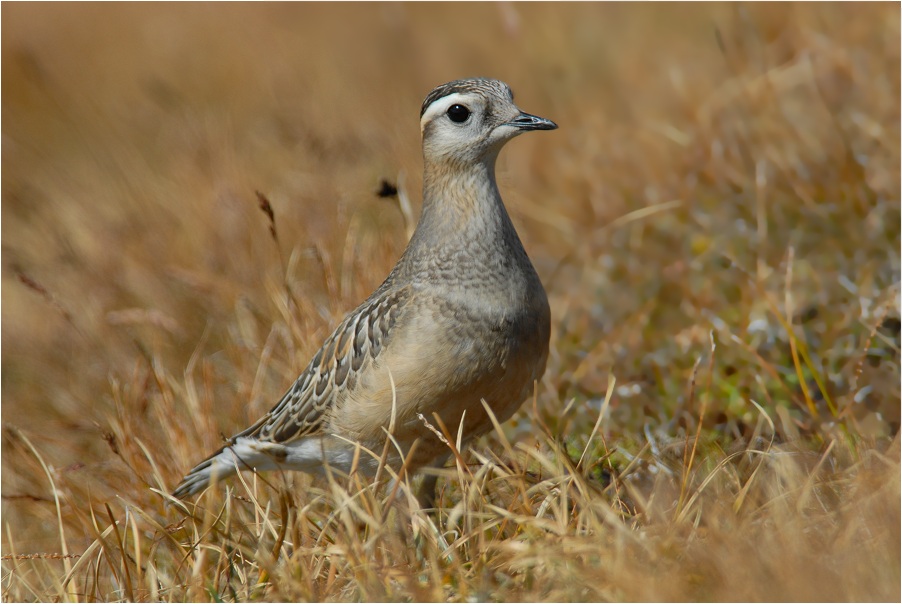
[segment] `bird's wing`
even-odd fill
[[[233,442],[242,437],[283,444],[307,436],[321,433],[329,410],[341,393],[354,388],[360,371],[377,358],[391,335],[391,330],[409,298],[409,288],[402,288],[375,295],[347,316],[327,340],[304,371],[275,407],[252,426],[228,440]]]

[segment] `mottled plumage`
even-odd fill
[[[454,81],[438,87],[427,96],[421,111],[425,170],[423,213],[408,247],[386,280],[364,303],[345,318],[278,404],[255,424],[231,438],[228,444],[193,469],[173,492],[180,498],[203,490],[214,478],[223,478],[241,469],[322,472],[327,464],[347,472],[355,465],[364,472],[374,472],[379,462],[370,455],[355,455],[355,443],[381,454],[387,430],[406,451],[418,442],[409,466],[412,471],[446,457],[448,447],[422,423],[421,414],[431,422],[435,413],[455,433],[463,420],[463,442],[490,430],[493,425],[483,406],[483,399],[500,422],[512,416],[544,372],[548,351],[550,314],[545,292],[502,203],[494,177],[494,162],[503,144],[523,131],[557,128],[551,121],[520,112],[504,82],[480,78]],[[397,467],[401,457],[393,453],[387,461]]]

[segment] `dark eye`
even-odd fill
[[[459,104],[454,104],[447,110],[447,114],[452,121],[458,123],[466,122],[470,115],[469,109]]]

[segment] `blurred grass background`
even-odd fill
[[[798,472],[772,480],[828,485],[827,524],[855,526],[843,537],[805,545],[788,562],[769,538],[762,538],[758,573],[750,533],[712,532],[708,544],[731,564],[750,564],[746,580],[712,579],[680,524],[669,525],[662,555],[676,565],[642,591],[643,563],[621,556],[620,574],[597,575],[614,554],[591,553],[584,579],[600,591],[578,592],[569,575],[517,569],[516,589],[496,586],[481,599],[899,599],[899,486],[900,14],[898,4],[354,4],[2,4],[2,401],[3,587],[5,599],[63,598],[59,580],[70,560],[23,561],[14,555],[83,552],[99,535],[91,511],[137,507],[175,524],[181,516],[148,490],[171,488],[193,463],[271,407],[338,320],[380,283],[405,247],[408,227],[396,199],[376,196],[383,180],[400,187],[418,207],[421,172],[418,109],[429,89],[451,79],[482,74],[509,82],[522,109],[557,121],[558,132],[519,139],[501,154],[499,179],[504,199],[548,291],[554,317],[551,358],[535,402],[505,428],[510,437],[548,449],[554,441],[576,456],[590,445],[604,481],[632,479],[666,511],[687,501],[663,489],[657,474],[676,463],[677,485],[690,491],[732,453],[783,445],[799,460]],[[326,599],[429,599],[437,593],[337,587],[298,595]],[[635,530],[655,540],[654,515],[636,496],[630,505]],[[601,429],[605,445],[588,442],[611,377],[617,379]],[[139,599],[215,598],[214,592],[146,592]],[[258,207],[258,190],[273,204],[277,239]],[[125,598],[97,578],[93,599]],[[739,509],[738,486],[722,490],[726,508]],[[702,462],[685,463],[692,438]],[[461,580],[448,599],[462,598],[468,581]],[[809,534],[817,522],[787,528]],[[819,554],[835,562],[809,568]]]

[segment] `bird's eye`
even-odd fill
[[[447,110],[447,114],[452,121],[458,123],[463,123],[469,118],[471,111],[464,106],[459,104],[454,104]]]

